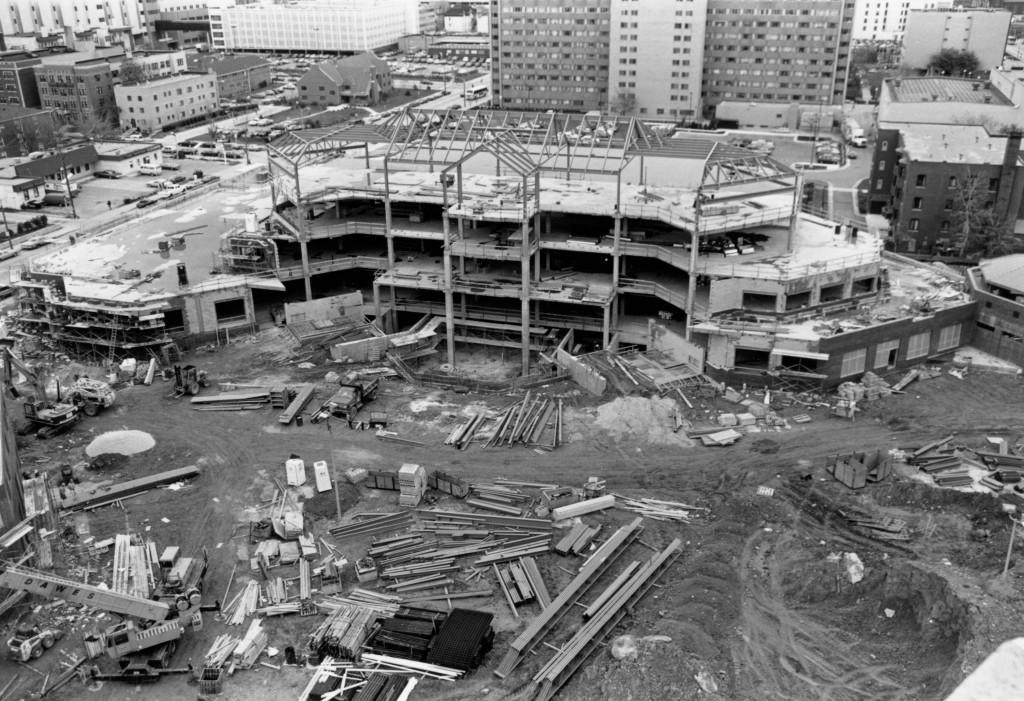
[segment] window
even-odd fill
[[[843,355],[841,371],[841,377],[845,377],[858,374],[864,372],[867,348],[860,349],[848,352]]]
[[[894,367],[896,364],[900,343],[898,339],[877,344],[875,356],[874,369],[880,368]]]
[[[941,328],[937,346],[937,351],[949,350],[958,346],[960,342],[961,328],[960,323]]]
[[[950,189],[954,189],[958,187],[958,182],[956,176],[950,176],[948,180],[948,186]]]
[[[878,164],[878,171],[880,172],[884,172],[885,170],[885,162],[884,160],[880,160]]]
[[[876,189],[880,191],[883,187],[883,179],[877,179],[876,182]]]
[[[919,174],[916,176],[915,185],[917,187],[926,187],[926,174]]]
[[[908,341],[906,358],[909,360],[922,357],[928,354],[930,343],[930,332],[925,332],[911,336]]]
[[[988,184],[988,191],[997,191],[999,187],[999,178],[990,178]]]
[[[908,223],[908,230],[914,232],[919,231],[920,221],[916,218],[911,218]]]
[[[237,298],[228,300],[218,301],[214,303],[215,316],[218,322],[228,321],[246,318],[246,307],[244,298]]]
[[[919,197],[914,197],[912,201],[912,209],[919,211],[923,208],[923,198]]]
[[[953,200],[951,199],[946,199],[944,203],[944,211],[951,211],[953,208]]]

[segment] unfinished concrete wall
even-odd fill
[[[776,304],[784,304],[784,286],[779,281],[741,278],[730,278],[726,279],[714,280],[710,284],[709,299],[709,312],[714,313],[732,309],[738,309],[743,308],[743,294],[747,292],[761,294],[776,295]]]
[[[580,361],[574,356],[563,349],[558,348],[555,353],[555,361],[557,365],[565,370],[575,382],[588,391],[597,396],[603,395],[607,382],[603,375]]]
[[[687,341],[685,337],[653,319],[649,319],[649,327],[650,349],[658,351],[697,371],[703,371],[705,353],[703,348],[697,344]]]
[[[358,316],[361,312],[363,297],[361,292],[353,292],[309,301],[290,303],[285,303],[285,322],[289,324],[305,321],[325,321],[333,319]]]
[[[203,334],[215,332],[219,330],[251,326],[256,321],[251,290],[244,282],[233,286],[207,290],[200,288],[192,293],[184,306],[185,327],[188,334]],[[218,319],[218,304],[233,304],[240,309],[240,313],[227,316],[222,313]]]

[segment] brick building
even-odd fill
[[[1024,182],[1020,149],[1020,134],[1010,136],[992,135],[983,126],[941,125],[917,125],[913,128],[898,132],[898,157],[891,161],[880,159],[874,165],[875,174],[881,179],[888,170],[892,185],[886,213],[890,216],[892,245],[897,250],[919,253],[946,253],[955,249],[966,212],[971,208],[993,209],[998,221],[1015,221],[1020,217]]]
[[[123,47],[109,49],[98,49],[87,52],[75,52],[43,58],[40,65],[34,67],[42,107],[55,110],[60,118],[66,122],[115,122],[117,113],[113,89],[114,81],[109,60],[124,55]]]
[[[313,104],[325,106],[351,103],[371,105],[377,104],[392,88],[392,77],[389,64],[370,52],[365,52],[357,55],[340,59],[324,61],[312,67],[298,80],[296,85],[300,101],[305,104]]]
[[[39,107],[41,103],[35,75],[35,67],[41,64],[41,56],[49,55],[47,51],[39,52],[13,51],[0,55],[0,103],[14,104],[30,108]]]
[[[1024,254],[1017,254],[980,262],[979,266],[968,271],[971,293],[978,305],[973,344],[982,350],[1008,361],[1024,366]]]
[[[271,83],[271,62],[258,56],[245,54],[237,55],[219,55],[204,53],[190,53],[188,57],[188,71],[205,73],[212,72],[216,75],[219,95],[222,100],[246,98],[256,92],[267,88]]]

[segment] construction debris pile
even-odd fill
[[[907,464],[930,476],[936,485],[946,487],[978,487],[1000,493],[1009,488],[1019,494],[1024,471],[1024,456],[1012,454],[1007,440],[1000,437],[986,437],[986,443],[995,450],[983,450],[954,444],[955,436],[951,435],[921,447],[906,456]]]

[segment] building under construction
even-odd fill
[[[130,312],[84,301],[50,279],[24,284],[23,319],[73,344],[85,333],[94,349],[118,342],[117,330],[128,324],[132,343],[149,348],[171,335],[216,332],[224,324],[254,325],[260,307],[303,298],[308,305],[340,293],[362,292],[365,304],[358,309],[387,334],[423,328],[426,317],[443,337],[447,363],[457,367],[456,343],[468,343],[520,349],[522,372],[572,331],[572,352],[630,346],[661,354],[666,364],[759,377],[783,373],[830,382],[874,368],[896,368],[968,341],[973,306],[954,282],[934,272],[884,259],[878,237],[801,211],[801,175],[770,158],[698,135],[657,131],[638,119],[604,115],[408,109],[376,124],[289,133],[269,146],[270,216],[260,224],[252,220],[220,237],[216,278],[162,294],[160,310],[134,300]],[[198,303],[192,297],[209,294],[212,288],[230,292]],[[898,281],[905,272],[914,279],[905,286]]]

